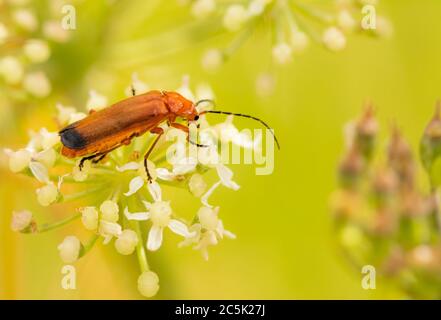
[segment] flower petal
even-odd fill
[[[129,186],[129,191],[123,194],[126,196],[129,196],[135,194],[144,184],[144,179],[142,178],[143,177],[137,176],[130,181]]]
[[[188,229],[187,225],[180,221],[179,220],[171,219],[168,225],[169,228],[175,233],[184,237],[191,237],[196,235],[196,232],[190,232]]]
[[[212,206],[208,203],[208,199],[214,191],[221,183],[220,181],[216,183],[201,197],[201,201],[203,205],[211,208],[214,206]]]
[[[147,187],[154,201],[155,202],[162,201],[162,194],[160,186],[157,182],[151,182],[153,183],[149,183]]]
[[[49,181],[49,177],[47,168],[41,163],[36,161],[31,161],[29,165],[29,167],[35,178],[41,182],[48,183]]]
[[[129,212],[127,206],[124,211],[124,214],[128,220],[144,221],[149,219],[150,217],[150,216],[149,212],[139,212],[131,213]]]
[[[149,232],[148,236],[147,245],[147,249],[151,251],[155,251],[159,249],[162,243],[163,235],[163,228],[155,225],[153,225]]]
[[[227,187],[234,190],[238,190],[240,187],[238,184],[231,180],[233,176],[233,173],[231,169],[222,164],[217,164],[216,168],[218,175],[221,180],[222,184]]]
[[[182,158],[178,160],[176,164],[174,164],[173,169],[173,174],[178,175],[183,175],[190,172],[195,170],[197,162],[196,158],[188,157],[186,158]]]
[[[168,169],[164,168],[157,168],[156,170],[157,176],[159,179],[167,181],[171,181],[174,180],[174,174],[169,171]]]
[[[144,200],[142,201],[147,210],[151,210],[150,209],[152,205],[150,202]]]
[[[139,163],[135,162],[129,162],[119,167],[120,166],[116,166],[116,170],[120,172],[123,172],[129,170],[138,170],[140,166]]]

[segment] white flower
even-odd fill
[[[208,49],[204,54],[201,61],[202,67],[207,71],[217,71],[222,64],[224,59],[223,53],[218,49]]]
[[[231,4],[226,10],[226,12],[223,18],[223,24],[226,29],[230,31],[235,31],[239,30],[249,17],[246,9],[243,5],[239,4]]]
[[[200,250],[205,260],[208,260],[208,246],[216,245],[224,236],[231,239],[235,239],[237,237],[232,233],[224,229],[222,221],[218,217],[219,208],[211,208],[203,206],[199,210],[197,215],[200,222],[191,226],[190,230],[192,234],[179,244],[179,247],[191,245],[194,245],[193,249]]]
[[[88,206],[90,207],[86,207],[79,209],[82,214],[81,220],[83,224],[87,230],[96,230],[98,226],[98,219],[99,217],[98,212],[95,207],[94,207]]]
[[[2,23],[0,23],[0,45],[2,45],[8,37],[9,36],[9,32],[5,25]]]
[[[122,227],[117,223],[115,222],[111,222],[101,219],[99,223],[99,228],[98,233],[102,236],[104,237],[104,244],[108,244],[111,240],[113,237],[117,237],[121,235],[122,231]]]
[[[22,210],[24,211],[19,211],[13,212],[11,223],[11,229],[16,232],[21,231],[22,231],[27,228],[31,225],[32,219],[33,217],[31,212],[27,210]]]
[[[140,80],[137,73],[133,73],[132,76],[132,84],[126,88],[125,93],[126,96],[129,97],[133,96],[133,90],[134,90],[136,95],[142,94],[147,92],[149,90],[149,86],[145,83]]]
[[[206,191],[207,185],[202,175],[197,173],[194,173],[190,178],[188,184],[189,189],[192,194],[196,197],[201,197],[204,193]]]
[[[146,297],[150,297],[155,296],[159,289],[159,279],[156,273],[155,273],[151,271],[146,271],[148,272],[144,272],[139,276],[138,281],[138,289],[141,294]]]
[[[57,20],[52,20],[44,23],[43,28],[43,32],[45,36],[47,38],[57,42],[65,42],[69,39],[69,35],[68,30],[63,29],[61,23],[61,21]]]
[[[49,95],[52,89],[50,82],[46,75],[40,71],[30,73],[25,76],[23,82],[23,86],[25,90],[34,96],[41,98],[45,97]]]
[[[36,190],[37,198],[38,202],[43,206],[48,206],[56,201],[59,195],[59,191],[57,187],[54,183],[50,182],[49,183],[42,187]]]
[[[118,205],[115,201],[111,200],[106,200],[101,204],[100,208],[101,214],[102,212],[101,219],[111,222],[117,222],[119,218],[119,209]]]
[[[341,28],[346,31],[353,31],[356,26],[356,22],[354,18],[348,10],[341,10],[338,14],[337,18],[337,22],[340,28]]]
[[[256,87],[256,92],[259,96],[263,97],[267,97],[274,93],[274,90],[276,85],[276,81],[273,75],[265,72],[266,73],[262,73],[257,76],[255,85]]]
[[[306,33],[303,32],[299,30],[293,30],[292,34],[291,35],[290,44],[292,49],[294,53],[300,53],[305,51],[305,50],[309,45],[309,38]]]
[[[27,9],[18,9],[20,10],[16,10],[13,14],[13,18],[17,25],[24,29],[28,31],[35,31],[38,26],[38,21],[36,17],[33,13],[33,12]]]
[[[213,127],[216,132],[218,137],[222,142],[227,143],[231,142],[234,144],[247,149],[252,149],[257,148],[261,141],[261,136],[258,136],[255,140],[251,139],[250,135],[249,135],[244,132],[240,132],[233,124],[234,115],[229,115],[223,123],[218,124]]]
[[[72,263],[78,260],[81,248],[81,243],[77,237],[73,236],[68,236],[66,237],[65,237],[62,243],[58,245],[59,254],[64,263]]]
[[[57,103],[56,107],[58,111],[57,119],[59,124],[62,125],[66,125],[69,121],[71,117],[71,115],[77,112],[75,108],[74,107],[66,106],[62,105],[61,103]]]
[[[216,8],[216,4],[215,0],[197,0],[193,2],[191,9],[191,11],[194,17],[199,18],[204,18],[210,15]]]
[[[25,54],[32,62],[37,63],[43,62],[45,61],[49,58],[50,54],[50,49],[46,41],[41,40],[37,39],[31,39],[26,42],[23,49]]]
[[[122,172],[134,170],[138,171],[138,175],[132,179],[129,183],[129,190],[123,195],[130,196],[134,194],[143,187],[147,180],[147,176],[143,162],[141,163],[133,162],[129,162],[119,168],[117,165],[116,170]],[[147,159],[147,165],[152,181],[155,181],[157,177],[157,170],[155,167],[154,163]]]
[[[155,182],[147,186],[154,201],[153,203],[143,201],[147,211],[145,212],[130,213],[127,207],[125,209],[125,215],[128,220],[136,220],[140,221],[145,220],[149,220],[153,223],[148,235],[147,248],[152,251],[155,251],[159,249],[162,243],[163,235],[163,229],[167,227],[176,234],[186,237],[190,236],[191,234],[188,230],[187,226],[181,221],[171,218],[172,210],[169,202],[162,201],[162,193],[159,184]]]
[[[17,84],[21,81],[23,77],[24,71],[22,64],[20,63],[18,59],[12,56],[6,56],[0,60],[0,74],[8,84]]]
[[[118,253],[122,254],[123,255],[129,255],[133,253],[139,240],[137,235],[135,231],[128,229],[126,229],[122,231],[122,232],[115,241],[115,247]]]
[[[277,44],[272,48],[272,51],[273,59],[276,63],[281,64],[286,64],[290,62],[292,58],[292,54],[293,50],[289,44],[285,42],[281,42]]]
[[[68,124],[71,124],[78,121],[83,119],[87,117],[87,114],[86,114],[82,112],[76,112],[71,114],[69,119]]]
[[[270,3],[273,0],[253,0],[249,3],[248,8],[248,14],[251,16],[256,16],[260,15],[264,12],[266,5]]]
[[[86,104],[86,107],[88,111],[95,110],[93,111],[98,111],[103,109],[108,106],[107,105],[107,98],[104,96],[98,93],[94,90],[90,90],[89,93],[89,98]]]
[[[221,180],[216,183],[201,197],[201,203],[208,207],[213,207],[208,203],[208,199],[211,195],[220,185],[224,185],[226,187],[234,190],[238,190],[240,187],[237,183],[232,180],[233,174],[232,170],[222,164],[218,164],[216,167],[216,170],[220,179]]]
[[[329,27],[331,28],[326,29],[323,34],[323,41],[324,45],[330,50],[333,51],[340,51],[344,49],[346,45],[346,39],[343,33],[338,28],[334,27]]]

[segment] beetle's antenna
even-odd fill
[[[202,112],[198,114],[201,115],[208,113],[220,114],[231,115],[241,117],[249,118],[259,122],[268,129],[271,133],[276,143],[278,149],[280,150],[280,146],[278,140],[273,131],[269,126],[269,125],[262,120],[256,117],[249,115],[237,113],[230,112],[224,111],[210,110],[206,110],[208,111],[202,111]]]
[[[211,103],[213,107],[216,107],[216,104],[214,100],[210,99],[202,99],[200,100],[195,103],[195,107],[196,107],[200,104],[206,102],[207,102]]]

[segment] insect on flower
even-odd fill
[[[182,118],[188,122],[197,121],[200,115],[211,113],[231,115],[249,118],[259,122],[269,129],[278,147],[279,143],[273,132],[267,124],[258,118],[248,115],[224,111],[210,110],[198,112],[196,107],[201,103],[212,101],[205,99],[194,103],[175,92],[161,91],[155,90],[139,95],[135,95],[135,91],[132,87],[133,96],[116,103],[109,107],[99,111],[91,111],[89,116],[66,127],[59,132],[63,146],[61,151],[62,155],[70,158],[83,157],[79,164],[80,170],[83,166],[85,161],[90,160],[94,163],[98,163],[111,151],[121,146],[130,144],[132,139],[148,132],[158,135],[144,155],[144,165],[148,179],[151,183],[152,179],[147,164],[148,157],[165,131],[159,126],[165,121],[171,126],[187,133],[187,138],[190,143],[200,147],[206,146],[190,140],[189,127],[177,122],[177,118]]]

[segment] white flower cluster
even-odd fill
[[[197,0],[191,2],[191,12],[197,18],[205,18],[219,12],[222,16],[222,24],[226,31],[238,34],[229,47],[222,49],[212,48],[207,50],[202,58],[202,66],[208,71],[216,71],[229,56],[255,31],[257,25],[263,21],[271,21],[275,36],[272,51],[272,56],[275,63],[284,65],[292,61],[294,55],[303,53],[310,46],[311,39],[320,43],[329,50],[335,52],[343,50],[346,46],[348,34],[355,31],[361,31],[362,9],[364,5],[377,5],[378,1],[356,0],[334,0],[334,7],[330,6],[328,9],[299,1],[295,2],[284,0],[250,0],[246,2],[233,1],[226,4],[212,0]],[[382,17],[376,17],[378,26],[375,30],[375,34],[386,35],[389,29],[387,20]],[[318,31],[316,24],[307,22],[318,21],[320,26]]]
[[[18,1],[10,0],[4,2],[1,7],[0,24],[0,84],[4,85],[15,90],[18,88],[28,95],[38,98],[43,98],[47,96],[51,93],[52,87],[48,77],[42,69],[42,64],[48,61],[51,55],[50,42],[64,42],[68,40],[69,35],[67,30],[62,29],[60,20],[56,19],[52,16],[43,21],[39,21],[39,16],[35,9],[31,1]]]
[[[91,164],[88,160],[80,172],[77,162],[59,156],[60,143],[58,134],[44,129],[32,134],[31,140],[25,148],[16,151],[6,150],[11,171],[29,173],[43,184],[37,191],[37,200],[43,207],[72,199],[97,199],[92,203],[80,207],[74,215],[56,225],[60,226],[78,217],[86,229],[92,232],[91,240],[83,244],[76,236],[67,236],[58,247],[61,259],[66,263],[72,263],[87,253],[98,239],[102,239],[103,244],[113,243],[117,252],[123,255],[130,255],[136,251],[142,272],[138,280],[138,290],[147,297],[155,295],[159,288],[158,276],[149,268],[146,258],[146,251],[157,251],[163,243],[164,232],[168,230],[182,237],[179,247],[190,246],[201,252],[204,258],[208,259],[207,248],[218,244],[224,237],[234,239],[235,235],[224,229],[223,223],[219,216],[219,207],[214,207],[208,203],[208,199],[218,187],[222,186],[237,191],[240,186],[233,180],[233,172],[222,163],[214,142],[220,139],[222,143],[234,143],[245,148],[255,148],[259,142],[242,135],[234,125],[230,116],[225,122],[211,126],[202,115],[199,121],[205,134],[200,136],[201,143],[213,144],[201,151],[200,159],[192,159],[184,153],[175,152],[172,161],[168,163],[165,150],[178,150],[184,141],[185,148],[189,148],[185,133],[175,128],[164,127],[166,132],[164,141],[160,142],[147,164],[153,181],[148,180],[140,154],[152,137],[148,134],[135,140],[128,146],[120,148],[109,155],[102,163]],[[186,188],[192,196],[200,200],[200,208],[190,223],[178,216],[186,209],[173,207],[172,203],[163,195],[162,185]],[[14,213],[11,225],[13,230],[24,232],[37,232],[42,231],[27,210]],[[192,101],[213,98],[213,93],[207,85],[200,85],[195,95],[189,88],[188,77],[184,77],[184,83],[177,91]],[[71,107],[59,105],[57,121],[60,128],[87,115]],[[107,103],[107,98],[92,90],[86,108],[95,110],[103,108]],[[146,91],[148,87],[134,75],[132,87],[136,90]],[[210,170],[217,172],[217,178],[211,185],[204,175]],[[77,187],[77,193],[66,194],[63,187],[66,183]],[[168,137],[177,137],[176,141],[168,142]],[[147,239],[143,239],[143,229],[147,230]]]

